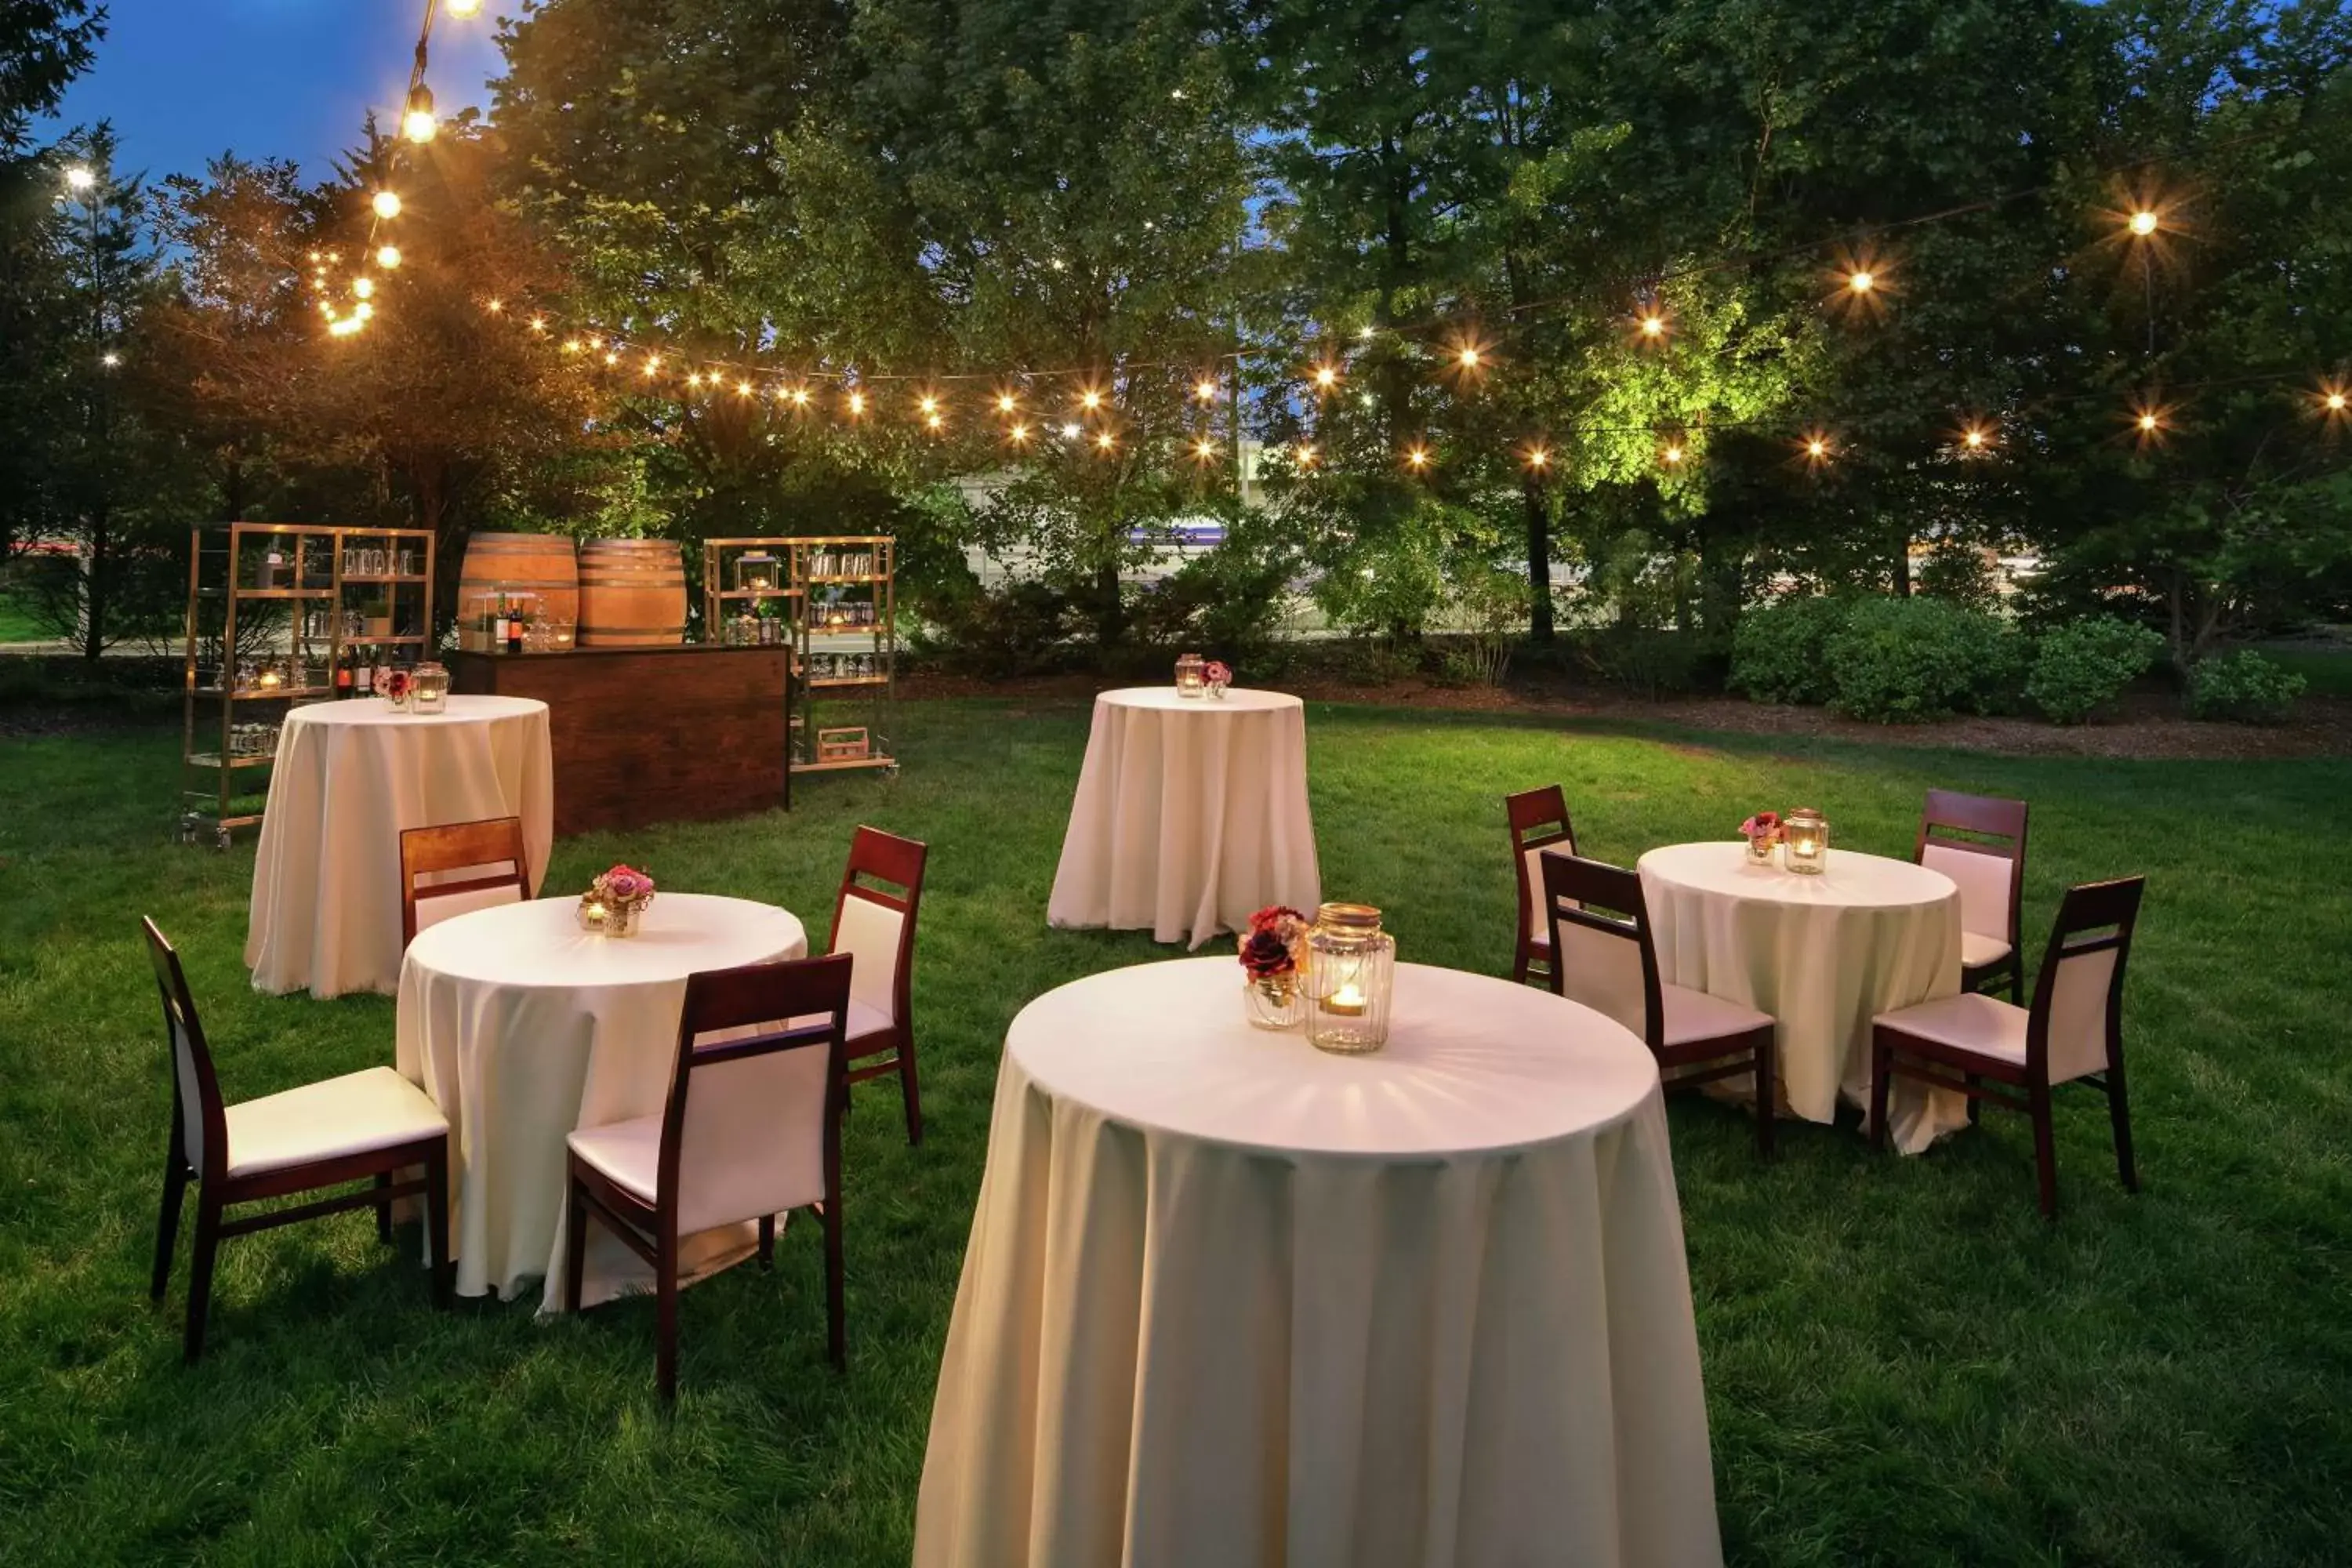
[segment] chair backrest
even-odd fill
[[[173,1068],[173,1117],[183,1155],[205,1179],[215,1179],[226,1170],[227,1157],[225,1108],[205,1037],[176,952],[150,918],[142,917],[142,924],[161,998]]]
[[[530,898],[529,870],[520,818],[511,816],[404,830],[400,836],[402,921],[404,947],[423,930],[451,917],[492,905],[521,901]]]
[[[1518,903],[1518,941],[1523,951],[1530,939],[1549,940],[1549,923],[1540,911],[1542,874],[1539,858],[1546,849],[1559,845],[1572,856],[1576,851],[1573,829],[1561,786],[1558,784],[1507,795],[1506,804],[1517,881]]]
[[[2047,1073],[2047,1082],[2063,1083],[2108,1067],[2112,1051],[2120,1051],[2121,1009],[2126,967],[2146,879],[2136,877],[2073,887],[2065,895],[2035,984],[2029,1021],[2027,1052],[2029,1074]]]
[[[1948,877],[1959,889],[1963,929],[1980,935],[1996,937],[2015,947],[2020,941],[2020,910],[2029,809],[2026,802],[1932,790],[1928,791],[1915,847],[1915,862]]]
[[[853,999],[881,1013],[895,1025],[908,1017],[914,938],[927,856],[926,844],[862,825],[855,832],[835,908],[828,952],[856,956]]]
[[[680,1017],[676,1064],[662,1131],[656,1202],[673,1211],[679,1236],[798,1207],[832,1196],[839,1172],[839,1119],[845,1095],[845,1021],[854,961],[845,954],[698,973],[688,977]]]
[[[1550,982],[1554,992],[1611,1016],[1656,1048],[1664,1039],[1660,979],[1646,917],[1645,900],[1637,872],[1555,849],[1541,854],[1541,868],[1552,935]]]

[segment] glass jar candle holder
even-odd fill
[[[1378,1050],[1385,1044],[1389,1028],[1394,966],[1395,941],[1382,930],[1381,910],[1360,904],[1326,903],[1319,907],[1315,926],[1307,937],[1304,981],[1307,1035],[1316,1048],[1340,1054],[1360,1054]]]
[[[446,668],[436,661],[428,661],[416,667],[412,678],[412,701],[414,711],[421,715],[437,714],[445,711],[450,691],[450,675]]]
[[[1788,814],[1782,822],[1783,864],[1788,871],[1816,876],[1825,871],[1830,841],[1829,825],[1822,813],[1811,807],[1799,807]]]
[[[1175,664],[1175,686],[1181,698],[1200,698],[1204,694],[1206,687],[1205,674],[1206,661],[1197,653],[1186,652],[1180,655]]]

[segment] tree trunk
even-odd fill
[[[1550,532],[1546,498],[1540,482],[1531,477],[1522,482],[1526,513],[1526,545],[1530,590],[1530,637],[1535,642],[1549,643],[1555,638],[1555,619],[1549,570]]]
[[[1098,645],[1107,649],[1117,646],[1124,640],[1126,623],[1119,575],[1116,557],[1107,557],[1096,567],[1095,579],[1097,635]]]
[[[91,662],[100,658],[105,645],[105,619],[109,608],[107,581],[110,546],[110,517],[107,507],[101,502],[91,513],[83,600],[84,622],[82,656]]]

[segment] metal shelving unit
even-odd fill
[[[739,643],[743,640],[743,616],[777,621],[793,650],[793,769],[795,773],[899,766],[882,728],[895,689],[897,641],[895,616],[895,540],[889,536],[853,535],[712,539],[703,542],[704,637],[711,642]],[[818,727],[816,707],[821,699],[831,704],[854,701],[864,706],[866,724]],[[743,564],[772,554],[782,570],[772,577]],[[778,616],[762,615],[770,603],[781,606]]]
[[[347,648],[425,650],[431,633],[435,543],[431,531],[235,522],[194,530],[184,638],[182,841],[194,842],[208,830],[217,847],[226,848],[235,829],[259,822],[279,726],[290,708],[336,696],[332,675]],[[382,551],[386,571],[346,572],[346,565]],[[345,625],[352,614],[366,617],[355,633]],[[263,715],[240,722],[240,711]]]

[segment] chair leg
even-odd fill
[[[845,1278],[840,1195],[837,1189],[822,1204],[820,1212],[824,1242],[827,1300],[829,1356],[837,1371],[845,1371]]]
[[[656,1246],[657,1367],[657,1390],[661,1403],[667,1407],[675,1403],[677,1370],[677,1243],[674,1233],[664,1233]]]
[[[1883,1152],[1887,1147],[1888,1106],[1893,1053],[1885,1040],[1874,1032],[1870,1100],[1870,1134],[1873,1150]]]
[[[160,1300],[166,1292],[189,1173],[175,1132],[167,1152],[163,1192],[158,1226],[156,1250],[151,1285],[151,1299]]]
[[[1775,1070],[1775,1040],[1771,1029],[1759,1032],[1755,1047],[1755,1083],[1757,1104],[1757,1141],[1759,1158],[1769,1160],[1773,1156],[1777,1091]]]
[[[2023,1005],[2022,986],[2022,962],[2013,949],[2009,969],[2009,980],[2010,1000],[2013,1005]]]
[[[184,1360],[191,1365],[197,1362],[202,1355],[208,1313],[209,1297],[222,1218],[222,1204],[200,1184],[195,1231],[192,1250],[191,1274],[184,1346]]]
[[[774,1255],[775,1223],[773,1215],[762,1215],[758,1221],[758,1237],[757,1258],[762,1268],[772,1268]]]
[[[1967,1121],[1971,1127],[1980,1125],[1981,1100],[1973,1093],[1967,1098]],[[1979,1076],[1972,1072],[1963,1075],[1966,1083],[1972,1090],[1979,1086]]]
[[[428,1256],[434,1298],[436,1307],[446,1310],[450,1306],[454,1269],[449,1239],[449,1152],[446,1138],[426,1163],[425,1225],[428,1241]]]
[[[583,1187],[574,1179],[569,1184],[567,1198],[566,1243],[566,1309],[575,1312],[582,1310],[584,1283],[584,1254],[587,1242],[588,1208]]]
[[[2119,1056],[2111,1057],[2105,1079],[2119,1176],[2126,1192],[2137,1194],[2138,1190],[2131,1136],[2130,1119],[2123,1065]]]
[[[896,1055],[905,1107],[909,1145],[919,1146],[922,1140],[922,1127],[916,1061],[910,1029],[902,1029],[898,1036]]]
[[[389,1200],[379,1198],[375,1206],[376,1226],[380,1242],[388,1243],[393,1239],[392,1205]],[[390,1171],[378,1173],[374,1180],[374,1185],[380,1191],[393,1186],[396,1174]]]
[[[2054,1130],[2050,1089],[2046,1082],[2032,1086],[2030,1095],[2041,1209],[2044,1218],[2054,1219],[2057,1212],[2055,1178]]]
[[[1529,980],[1531,956],[1528,944],[1523,942],[1517,946],[1513,977],[1516,984],[1525,985]]]

